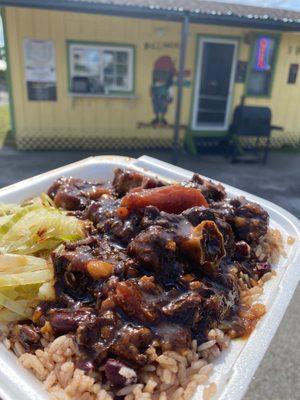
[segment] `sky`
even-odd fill
[[[252,5],[256,5],[262,7],[269,7],[280,8],[289,9],[293,10],[300,11],[300,1],[298,0],[218,0],[223,2],[232,3],[247,4]]]
[[[274,7],[290,9],[300,11],[300,1],[298,0],[227,0],[222,0],[222,1],[230,3],[234,3],[247,4],[261,6],[270,7]],[[3,46],[4,41],[3,40],[3,31],[1,21],[1,17],[0,19],[0,47]]]

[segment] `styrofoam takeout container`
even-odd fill
[[[298,283],[300,275],[300,223],[298,219],[283,209],[270,202],[227,185],[225,186],[229,196],[245,195],[249,200],[256,201],[267,210],[270,215],[271,226],[280,229],[284,237],[285,243],[288,236],[293,236],[296,240],[293,245],[286,245],[287,258],[282,258],[276,267],[277,275],[265,284],[264,294],[261,299],[267,307],[267,313],[261,320],[250,337],[246,340],[236,340],[232,341],[229,349],[225,350],[215,362],[215,367],[211,380],[217,384],[218,391],[214,399],[223,400],[237,400],[241,399],[246,390],[276,331]],[[105,180],[112,178],[114,169],[118,167],[130,167],[167,180],[182,180],[191,178],[192,172],[173,166],[150,157],[144,156],[138,159],[110,156],[101,156],[89,158],[20,182],[0,190],[0,202],[18,202],[37,195],[46,190],[55,179],[63,175],[95,180]],[[42,389],[42,385],[31,374],[18,364],[16,357],[1,344],[0,349],[0,399],[5,400],[39,400],[48,399],[47,393]],[[193,400],[200,399],[202,390],[200,386]]]

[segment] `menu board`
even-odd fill
[[[56,74],[55,51],[53,41],[49,40],[24,39],[24,53],[25,77],[27,86],[28,98],[29,100],[46,101],[56,101]]]

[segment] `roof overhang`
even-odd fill
[[[282,31],[300,31],[300,23],[296,22],[285,22],[281,20],[243,17],[232,14],[232,15],[198,13],[191,11],[186,11],[182,9],[173,9],[153,8],[140,6],[121,5],[107,4],[95,2],[87,2],[72,0],[0,0],[0,6],[7,6],[55,10],[95,14],[113,15],[123,17],[150,19],[176,21],[181,21],[184,15],[188,14],[191,23],[210,24],[217,25],[242,27],[256,29],[264,29]]]

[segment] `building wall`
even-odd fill
[[[148,125],[153,117],[150,92],[153,64],[158,57],[165,54],[171,56],[178,68],[179,59],[180,23],[134,19],[97,15],[15,8],[6,8],[5,14],[13,90],[16,138],[20,147],[26,148],[35,146],[53,147],[53,145],[70,147],[78,146],[95,147],[97,142],[100,147],[125,146],[169,146],[173,133],[171,128],[153,128]],[[131,44],[136,46],[135,85],[135,98],[101,98],[73,97],[68,94],[67,40],[89,41]],[[288,139],[295,142],[300,139],[300,116],[298,111],[300,102],[299,77],[296,85],[287,85],[288,65],[293,62],[300,63],[300,54],[296,54],[295,47],[299,46],[300,34],[282,33],[271,98],[248,98],[246,104],[269,105],[273,112],[273,123],[284,126],[284,132],[273,134],[281,140]],[[28,101],[24,71],[23,38],[49,39],[53,40],[56,54],[57,94],[57,102],[41,101]],[[183,95],[182,124],[189,126],[192,101],[197,34],[240,37],[238,60],[248,61],[251,47],[244,39],[249,30],[239,28],[191,24],[187,54],[186,69],[191,71],[191,75],[186,79],[191,81],[190,87],[185,87]],[[238,104],[245,89],[244,84],[234,83],[233,105]],[[168,108],[167,118],[170,124],[174,121],[175,101]],[[153,48],[145,48],[146,43],[151,44]],[[138,123],[143,123],[143,127],[138,128]],[[181,129],[182,138],[186,129]],[[172,46],[163,47],[171,42]]]

